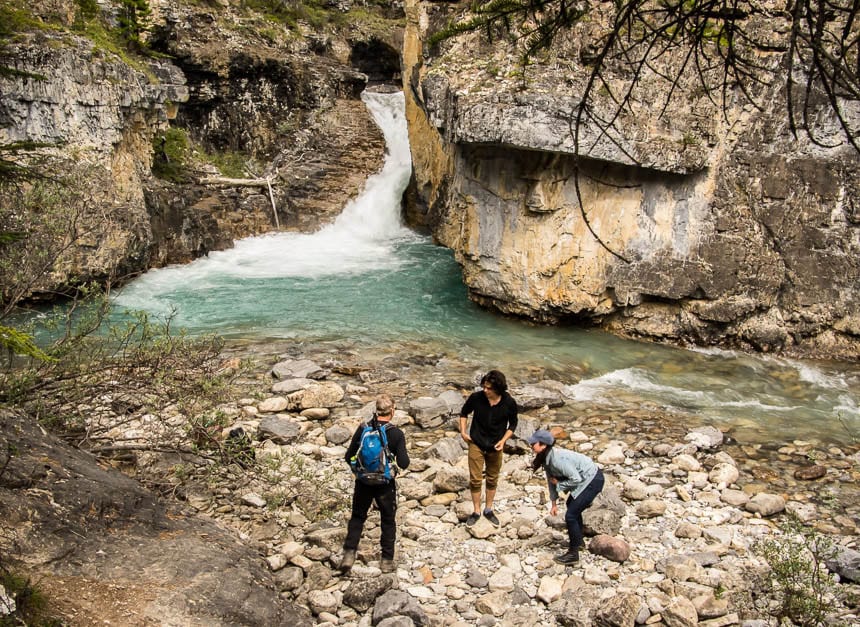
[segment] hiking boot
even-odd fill
[[[380,569],[382,573],[390,573],[394,572],[395,568],[395,564],[393,559],[382,559],[380,565]]]
[[[500,522],[492,510],[487,510],[489,511],[484,511],[483,515],[490,523],[496,527],[500,527]]]
[[[471,527],[479,520],[480,516],[478,513],[473,513],[468,516],[468,517],[465,522],[465,523],[467,527]]]
[[[556,556],[552,559],[557,563],[567,565],[571,565],[575,564],[579,562],[579,557],[578,552],[567,552]]]
[[[346,549],[343,554],[341,562],[339,566],[339,570],[344,573],[349,572],[354,564],[356,556],[355,550]]]

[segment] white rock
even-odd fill
[[[624,444],[617,442],[610,442],[610,443],[603,452],[597,457],[597,461],[602,464],[621,464],[626,461],[626,457],[624,454]]]
[[[276,547],[279,552],[284,555],[287,559],[291,559],[296,556],[304,553],[304,547],[301,543],[294,541],[289,541]]]
[[[727,463],[718,463],[713,467],[708,476],[710,483],[714,484],[719,488],[726,487],[735,483],[739,477],[739,473],[736,467]]]
[[[252,492],[244,494],[241,498],[242,503],[250,506],[255,507],[261,508],[266,506],[266,502],[259,494]]]
[[[276,571],[280,570],[286,566],[287,562],[287,557],[282,554],[278,553],[278,554],[271,555],[265,558],[271,571]]]
[[[509,592],[514,589],[514,574],[512,570],[505,566],[503,566],[489,577],[488,588],[491,591],[504,591]]]
[[[265,399],[257,405],[257,410],[261,413],[272,413],[281,412],[288,408],[288,400],[281,396],[276,396]]]
[[[563,582],[552,576],[545,576],[540,579],[540,584],[536,595],[539,600],[547,604],[551,603],[560,597],[562,593],[562,588]]]

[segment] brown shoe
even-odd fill
[[[346,549],[343,554],[339,569],[341,572],[345,573],[349,572],[354,564],[356,556],[355,550]]]
[[[394,572],[395,568],[395,564],[393,559],[382,559],[380,565],[380,569],[382,573],[389,573]]]

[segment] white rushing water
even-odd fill
[[[403,262],[396,250],[398,243],[415,238],[414,233],[403,225],[401,215],[401,199],[411,173],[411,163],[402,92],[387,94],[364,92],[362,98],[384,135],[387,148],[383,169],[369,177],[361,194],[349,203],[333,223],[314,233],[279,233],[247,238],[236,242],[234,248],[214,252],[187,265],[152,270],[136,281],[133,290],[124,290],[116,300],[122,306],[164,309],[145,297],[146,293],[156,295],[173,287],[178,281],[191,283],[201,288],[214,288],[225,277],[268,279],[280,277],[299,277],[312,279],[330,275],[344,275],[400,266]]]

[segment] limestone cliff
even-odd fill
[[[84,225],[63,235],[74,240],[31,293],[51,293],[90,280],[121,280],[126,275],[169,263],[186,262],[209,251],[229,247],[234,239],[281,228],[311,230],[332,219],[382,163],[384,140],[358,95],[370,81],[389,82],[399,77],[397,8],[361,11],[358,19],[345,18],[352,5],[327,8],[329,13],[314,14],[315,27],[300,14],[274,20],[252,10],[245,2],[192,3],[179,0],[154,0],[145,42],[150,54],[138,55],[105,42],[98,28],[116,33],[116,5],[100,3],[97,15],[84,18],[81,4],[71,0],[34,1],[3,0],[5,14],[14,17],[14,29],[1,29],[0,71],[0,146],[23,142],[51,144],[38,151],[52,158],[52,170],[65,175],[69,219]],[[189,141],[182,177],[171,179],[153,177],[153,160],[165,154],[164,139],[167,129],[180,130]],[[240,163],[242,172],[223,172],[224,162]]]
[[[762,98],[771,108],[757,112],[730,98],[726,115],[690,84],[684,97],[662,116],[647,98],[633,104],[634,112],[618,117],[614,142],[587,123],[580,127],[582,151],[575,155],[571,122],[587,72],[581,61],[594,36],[591,23],[583,23],[523,74],[509,41],[502,38],[490,45],[476,35],[460,37],[428,52],[425,37],[456,13],[449,6],[415,1],[407,3],[408,26],[404,54],[404,75],[415,175],[410,218],[429,226],[437,239],[454,250],[473,300],[501,311],[546,322],[573,321],[592,323],[625,335],[682,343],[727,345],[810,356],[857,358],[860,353],[860,267],[853,261],[860,252],[860,222],[854,199],[860,180],[860,158],[845,143],[829,148],[789,135],[778,92]],[[612,102],[599,103],[608,119]],[[828,132],[830,122],[824,118],[820,131]]]

